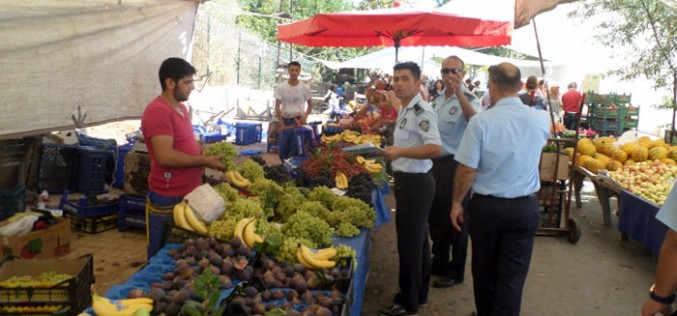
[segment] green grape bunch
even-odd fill
[[[230,143],[226,142],[220,142],[209,145],[203,153],[206,156],[221,155],[221,154],[225,155],[219,160],[222,164],[226,165],[228,170],[234,170],[235,166],[234,162],[234,158],[238,155],[238,153],[234,146]]]
[[[248,179],[253,182],[258,179],[262,179],[265,177],[265,173],[263,167],[252,159],[247,159],[240,165],[236,169],[244,178]]]
[[[311,215],[306,212],[297,212],[289,218],[287,222],[282,227],[282,231],[287,238],[292,237],[302,239],[306,239],[313,244],[308,246],[311,248],[315,248],[327,246],[332,243],[334,230],[326,221]]]

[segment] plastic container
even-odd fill
[[[99,149],[95,147],[80,147],[78,176],[77,185],[78,191],[84,194],[100,194],[106,192],[105,187],[108,170],[107,168],[109,157],[114,155],[114,150],[106,149]]]
[[[81,198],[77,201],[72,201],[68,200],[69,191],[65,191],[59,203],[59,208],[63,210],[65,215],[67,213],[81,217],[92,217],[115,214],[119,213],[119,206],[118,199],[114,199],[110,201],[89,200],[86,198]]]
[[[77,145],[49,144],[42,144],[40,151],[40,158],[38,164],[37,181],[36,186],[38,192],[47,191],[50,193],[61,193],[65,190],[76,191],[77,187],[79,149]]]
[[[116,228],[118,225],[118,214],[107,215],[92,217],[81,217],[64,211],[64,217],[70,219],[71,229],[89,233],[95,234]]]
[[[5,190],[0,190],[0,221],[3,221],[17,213],[25,210],[25,201],[26,187],[23,185],[18,185],[13,188]]]
[[[119,231],[123,231],[129,228],[136,228],[145,229],[146,227],[145,207],[146,201],[146,197],[124,194],[119,196],[119,205],[118,228]]]
[[[113,186],[117,188],[124,189],[124,184],[125,179],[124,172],[125,165],[124,163],[126,154],[132,150],[134,143],[127,143],[129,144],[122,145],[117,148],[117,157]]]
[[[261,142],[262,136],[262,123],[249,123],[239,122],[235,124],[235,144],[240,145],[247,145],[252,144],[257,142]]]

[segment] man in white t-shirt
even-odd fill
[[[275,114],[279,122],[280,129],[278,141],[278,153],[281,161],[290,158],[295,148],[294,143],[293,131],[294,127],[306,124],[307,119],[312,111],[312,98],[309,86],[298,79],[301,71],[301,65],[296,61],[291,61],[288,66],[289,79],[279,84],[275,87],[274,96],[276,100],[275,105]]]

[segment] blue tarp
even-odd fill
[[[657,255],[659,252],[667,230],[667,226],[655,218],[659,208],[655,205],[633,194],[623,190],[620,195],[620,210],[618,226],[619,231],[625,234],[630,238],[640,243]]]

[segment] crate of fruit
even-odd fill
[[[615,97],[614,95],[606,94],[598,94],[594,92],[589,92],[586,97],[587,102],[593,104],[597,104],[602,105],[604,106],[609,105],[615,102]]]
[[[16,260],[6,261],[0,265],[0,307],[0,313],[7,314],[56,315],[77,315],[92,303],[91,286],[94,282],[93,263],[93,258],[91,254],[75,259]]]
[[[79,217],[91,217],[114,214],[117,214],[119,210],[119,206],[118,199],[106,200],[108,199],[100,199],[95,197],[91,198],[82,197],[74,200],[68,200],[69,192],[65,191],[59,203],[59,209],[63,210],[66,213],[70,213]]]
[[[118,222],[118,230],[123,231],[129,227],[140,228],[145,228],[146,226],[145,210],[146,198],[142,196],[137,196],[124,194],[119,197],[120,204]]]
[[[119,215],[117,213],[108,215],[97,216],[91,217],[81,217],[64,211],[64,217],[70,219],[72,229],[92,234],[96,234],[102,232],[113,229],[118,227],[118,219]]]

